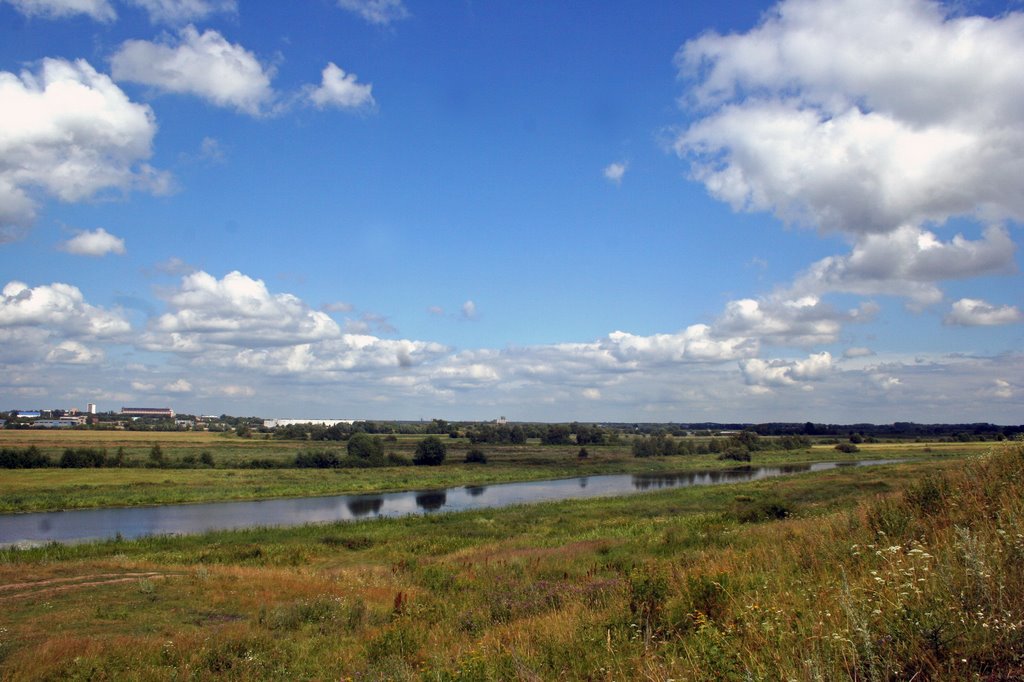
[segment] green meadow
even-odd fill
[[[35,447],[56,462],[65,448],[100,448],[110,455],[123,448],[129,466],[122,468],[61,468],[0,470],[0,513],[120,506],[150,505],[395,491],[574,477],[591,474],[630,473],[663,473],[737,466],[737,462],[720,460],[714,455],[634,458],[629,440],[616,445],[588,446],[588,457],[578,458],[579,446],[505,445],[472,446],[466,439],[445,439],[448,453],[445,465],[438,467],[394,466],[332,469],[250,468],[252,461],[290,464],[299,452],[312,450],[345,453],[345,445],[251,438],[200,432],[165,432],[0,430],[0,448]],[[761,451],[752,453],[751,466],[839,460],[957,457],[991,448],[987,443],[891,443],[861,444],[859,453],[838,453],[831,444],[795,451]],[[409,461],[421,436],[399,436],[385,443],[385,449]],[[145,468],[150,450],[158,445],[166,458],[165,468]],[[486,452],[487,464],[464,464],[466,453],[475,446]],[[204,452],[212,454],[213,467],[181,467],[184,461],[196,461]]]
[[[1024,449],[1016,443],[989,447],[986,455],[932,446],[864,448],[858,456],[909,456],[907,463],[809,473],[757,482],[459,513],[279,529],[275,528],[0,551],[0,671],[4,679],[78,679],[627,680],[836,680],[1017,679],[1024,671]],[[454,479],[531,466],[491,460],[487,465],[437,467],[437,477]],[[214,475],[215,470],[113,470],[113,474]],[[827,459],[817,448],[789,457]],[[669,467],[698,458],[666,458]]]

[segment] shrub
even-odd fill
[[[347,451],[350,456],[365,459],[383,456],[383,447],[380,439],[376,438],[365,433],[360,432],[352,435],[349,439],[347,445]]]
[[[0,468],[20,469],[23,468],[42,468],[52,466],[50,459],[41,453],[37,446],[33,445],[23,450],[10,449],[6,448],[0,450]]]
[[[214,467],[214,460],[211,454],[207,451],[203,451],[200,455],[199,459],[200,463],[206,466],[210,467]]]
[[[548,426],[541,438],[542,445],[567,445],[571,443],[570,439],[572,432],[568,425],[560,424],[554,424]]]
[[[334,451],[325,450],[317,451],[301,452],[296,455],[295,464],[296,468],[330,468],[337,467],[339,463],[339,459],[337,455]]]
[[[395,452],[388,452],[386,459],[386,463],[393,466],[409,466],[413,463],[410,459]]]
[[[63,453],[60,461],[59,466],[63,468],[78,468],[103,467],[106,463],[106,452],[103,450],[99,450],[91,448],[66,448]]]
[[[654,562],[634,568],[629,575],[629,608],[635,623],[640,627],[646,643],[660,630],[662,623],[662,612],[668,596],[670,587],[668,574],[664,567]]]
[[[166,458],[159,443],[155,443],[151,448],[149,455],[150,462],[150,466],[157,467],[164,467],[166,464]]]
[[[465,457],[465,463],[474,463],[487,464],[487,458],[484,452],[478,448],[474,448],[468,451]]]
[[[248,468],[255,469],[267,469],[282,468],[282,463],[276,460],[265,458],[252,458],[248,464]]]
[[[790,505],[784,501],[777,498],[772,498],[754,501],[748,496],[746,500],[736,499],[740,503],[736,512],[736,519],[742,523],[754,523],[764,521],[785,519],[793,513]]]
[[[856,444],[850,443],[840,443],[835,446],[835,450],[844,453],[854,453],[860,451]]]
[[[585,447],[581,447],[578,453],[578,458],[581,459],[585,459],[589,457],[589,453]]]
[[[442,464],[446,456],[446,446],[435,436],[429,436],[418,443],[413,461],[414,465],[425,465],[434,466]]]
[[[729,460],[743,462],[751,462],[751,456],[749,452],[743,449],[735,447],[731,447],[719,455],[717,459],[720,460]]]
[[[677,454],[677,448],[675,442],[670,438],[664,434],[657,434],[653,436],[635,439],[632,444],[632,452],[635,457],[668,456]]]

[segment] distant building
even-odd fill
[[[303,424],[330,426],[341,424],[346,424],[350,425],[362,420],[344,419],[267,419],[263,421],[263,427],[269,429],[274,429],[280,426],[289,426]]]
[[[39,419],[43,414],[39,411],[17,411],[17,417],[23,419]]]
[[[173,419],[176,413],[170,408],[127,407],[122,407],[120,413],[122,416],[141,417],[160,418]]]
[[[88,403],[87,406],[87,413],[91,415],[93,415],[97,414],[97,409],[96,404],[92,403]]]
[[[32,423],[33,428],[70,428],[84,424],[85,420],[81,417],[64,417],[57,419],[37,419]]]

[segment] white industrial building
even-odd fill
[[[263,421],[263,427],[267,429],[274,429],[280,426],[289,426],[303,424],[330,426],[341,424],[345,424],[350,425],[363,420],[345,419],[267,419]]]

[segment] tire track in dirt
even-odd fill
[[[180,574],[174,574],[154,572],[131,572],[127,573],[108,573],[84,575],[29,582],[15,583],[0,585],[0,602],[32,597],[46,596],[86,587],[90,587],[153,579],[166,579]]]

